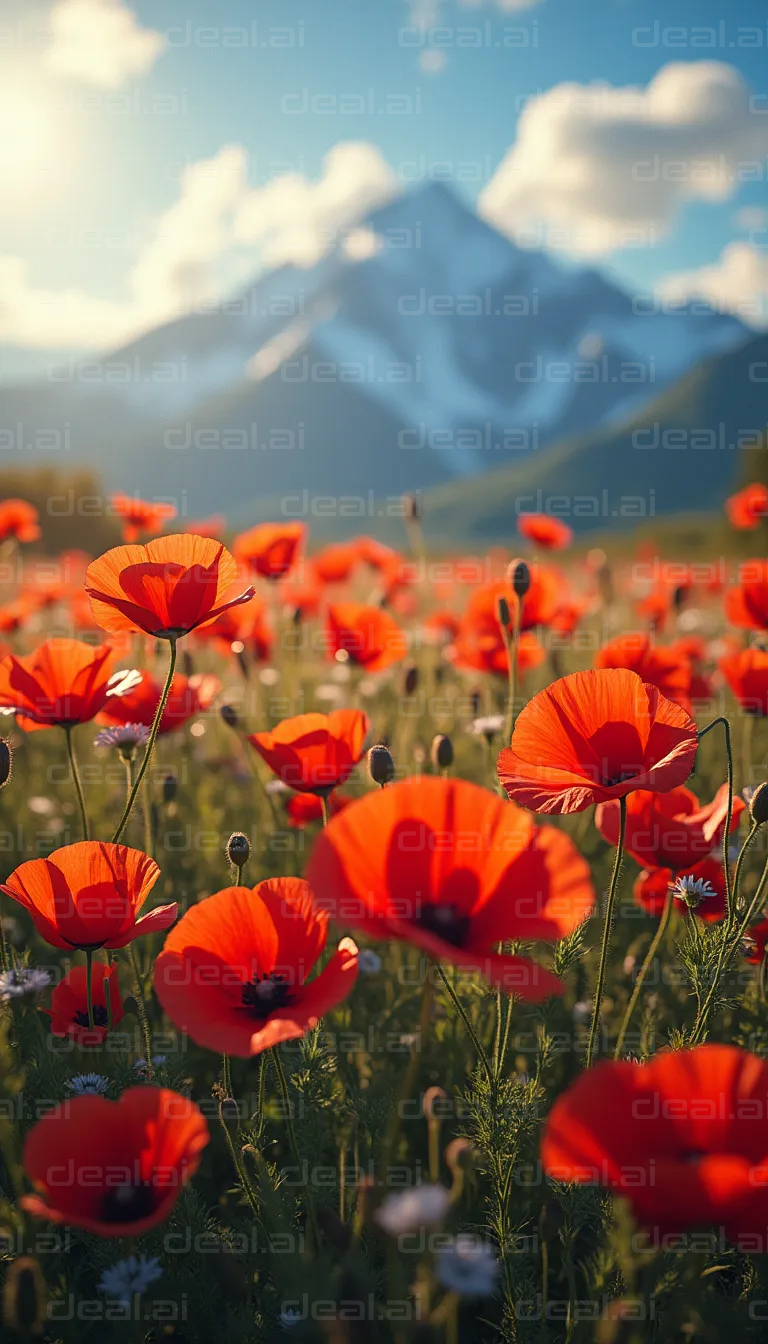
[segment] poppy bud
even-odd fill
[[[296,605],[290,613],[290,621],[293,627],[297,627],[301,625],[303,618],[303,613],[301,605]]]
[[[404,683],[404,691],[407,696],[413,695],[417,688],[419,683],[419,670],[416,664],[409,664],[405,670]]]
[[[473,718],[478,716],[482,705],[482,696],[479,690],[473,690],[470,697],[472,718]]]
[[[420,521],[422,514],[421,502],[419,496],[411,494],[405,494],[402,501],[404,512],[404,516],[407,520]]]
[[[170,773],[163,778],[163,802],[168,803],[174,801],[177,795],[178,787],[177,777],[174,774]]]
[[[751,817],[754,823],[759,825],[768,822],[768,782],[763,782],[757,787],[752,795],[749,805],[749,809]]]
[[[183,675],[188,678],[194,674],[194,665],[192,657],[188,650],[182,650],[182,665]]]
[[[5,739],[0,739],[0,788],[9,782],[12,772],[13,757],[10,743]]]
[[[431,747],[430,756],[435,769],[444,770],[449,768],[453,764],[454,756],[453,746],[450,738],[446,735],[439,734],[434,737]]]
[[[672,603],[675,611],[680,611],[684,604],[686,596],[686,588],[679,586],[675,588],[672,599]]]
[[[46,1316],[46,1293],[45,1282],[37,1261],[27,1256],[21,1256],[13,1262],[7,1274],[3,1294],[3,1324],[24,1338],[31,1334],[42,1335]]]
[[[240,877],[243,868],[249,859],[251,850],[250,841],[244,833],[238,832],[230,836],[225,848],[227,858],[231,866],[237,869]]]
[[[501,594],[497,600],[497,618],[500,625],[506,629],[510,623],[510,615],[509,606],[506,598]]]
[[[234,729],[238,728],[239,724],[239,718],[234,707],[228,704],[225,704],[220,707],[219,713],[221,718],[226,725]]]
[[[529,565],[522,559],[516,559],[511,561],[507,569],[507,581],[518,598],[523,598],[529,591],[531,584],[531,575]]]
[[[383,744],[378,744],[369,749],[368,756],[368,768],[372,781],[382,787],[393,780],[395,773],[395,764],[389,748]]]

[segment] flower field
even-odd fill
[[[317,548],[303,523],[261,524],[227,540],[220,518],[183,528],[168,506],[114,497],[125,541],[100,555],[40,553],[37,511],[21,499],[0,504],[0,803],[0,1244],[3,1340],[204,1344],[327,1341],[331,1344],[560,1344],[764,1340],[768,1313],[768,563],[760,557],[768,492],[749,486],[726,505],[736,547],[733,560],[612,554],[577,543],[565,523],[543,516],[523,517],[507,551],[433,557],[425,547],[418,499],[404,499],[402,552],[366,536]]]

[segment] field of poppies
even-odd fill
[[[402,552],[367,536],[318,549],[303,522],[265,524],[233,537],[219,518],[186,525],[168,507],[113,497],[125,543],[100,555],[42,553],[37,511],[21,499],[0,503],[0,916],[0,1261],[3,1340],[106,1344],[298,1342],[424,1344],[765,1340],[768,1320],[768,572],[764,552],[768,489],[753,485],[727,502],[734,556],[692,559],[641,547],[622,558],[577,542],[563,522],[536,514],[513,520],[508,551],[433,557],[425,547],[418,499],[404,498]]]

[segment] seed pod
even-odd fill
[[[383,744],[378,744],[369,749],[367,761],[369,771],[372,781],[382,787],[392,781],[395,775],[395,764],[389,748]]]
[[[0,739],[0,788],[8,783],[12,775],[13,755],[9,741],[5,739]]]
[[[243,832],[235,832],[229,838],[225,848],[226,856],[230,865],[238,871],[240,877],[243,868],[249,859],[251,851],[250,841]]]
[[[762,782],[755,790],[751,798],[749,809],[753,822],[759,825],[768,822],[768,782]]]
[[[513,559],[507,569],[507,581],[518,598],[523,598],[529,591],[531,584],[531,575],[529,565],[523,559]]]
[[[31,1335],[42,1335],[46,1317],[46,1286],[40,1267],[36,1260],[28,1256],[21,1256],[13,1262],[7,1274],[3,1294],[3,1322],[6,1327],[18,1333],[23,1339]]]
[[[500,625],[505,629],[510,625],[510,616],[509,605],[505,596],[501,594],[497,600],[497,618]]]
[[[435,769],[444,770],[450,768],[454,760],[454,752],[451,740],[447,735],[439,734],[433,738],[430,753],[431,760]]]
[[[178,789],[178,779],[173,773],[169,773],[164,777],[162,786],[163,798],[164,803],[170,803],[174,801],[177,795]]]
[[[412,494],[405,494],[402,500],[404,512],[404,516],[407,520],[420,521],[422,514],[421,501],[419,496]]]
[[[404,691],[407,696],[413,695],[417,688],[419,683],[419,670],[417,665],[412,663],[406,667],[404,677]]]
[[[479,690],[476,689],[471,692],[470,700],[472,717],[475,718],[479,715],[482,704],[482,696]]]
[[[194,663],[191,655],[188,650],[184,649],[182,652],[182,665],[183,675],[188,678],[192,676],[194,672]]]
[[[219,713],[221,718],[225,724],[231,728],[235,729],[239,727],[239,717],[234,707],[228,704],[225,704],[220,707]]]

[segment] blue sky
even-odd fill
[[[325,156],[340,142],[365,142],[400,177],[421,170],[456,176],[456,189],[474,204],[516,142],[519,120],[537,97],[567,84],[645,88],[669,64],[717,62],[742,75],[755,99],[727,144],[738,161],[758,165],[749,175],[757,178],[704,201],[695,190],[661,206],[663,225],[653,246],[601,246],[587,259],[640,291],[667,277],[717,265],[725,248],[740,240],[754,249],[740,258],[745,286],[768,287],[760,235],[768,209],[768,12],[754,0],[696,0],[538,0],[312,0],[159,0],[0,0],[0,113],[10,131],[10,147],[0,151],[0,278],[11,276],[11,291],[43,315],[30,324],[0,305],[0,344],[66,348],[72,323],[43,317],[63,293],[74,315],[81,296],[86,346],[119,333],[110,308],[128,298],[132,272],[160,230],[190,232],[187,214],[172,213],[183,191],[183,168],[217,157],[225,146],[239,146],[246,166],[225,162],[253,191],[289,169],[314,182],[323,175]],[[190,257],[191,269],[208,266],[225,288],[256,268],[263,254],[258,211],[268,204],[253,197],[248,206],[250,224],[235,248],[217,218],[210,219],[209,255]],[[89,8],[129,27],[113,44],[124,53],[136,44],[135,67],[122,70],[120,52],[97,49],[83,56],[75,11]],[[504,193],[497,186],[489,216],[506,228],[528,210],[568,210],[568,204],[542,205],[542,183],[533,183],[524,201],[514,181]],[[678,109],[657,134],[662,154],[674,148]],[[682,158],[710,150],[707,129],[682,143]],[[158,254],[145,267],[144,294],[164,259]],[[590,151],[604,140],[602,125],[587,131]],[[568,121],[559,120],[555,133],[568,140]],[[568,157],[553,164],[552,177],[561,176]]]

